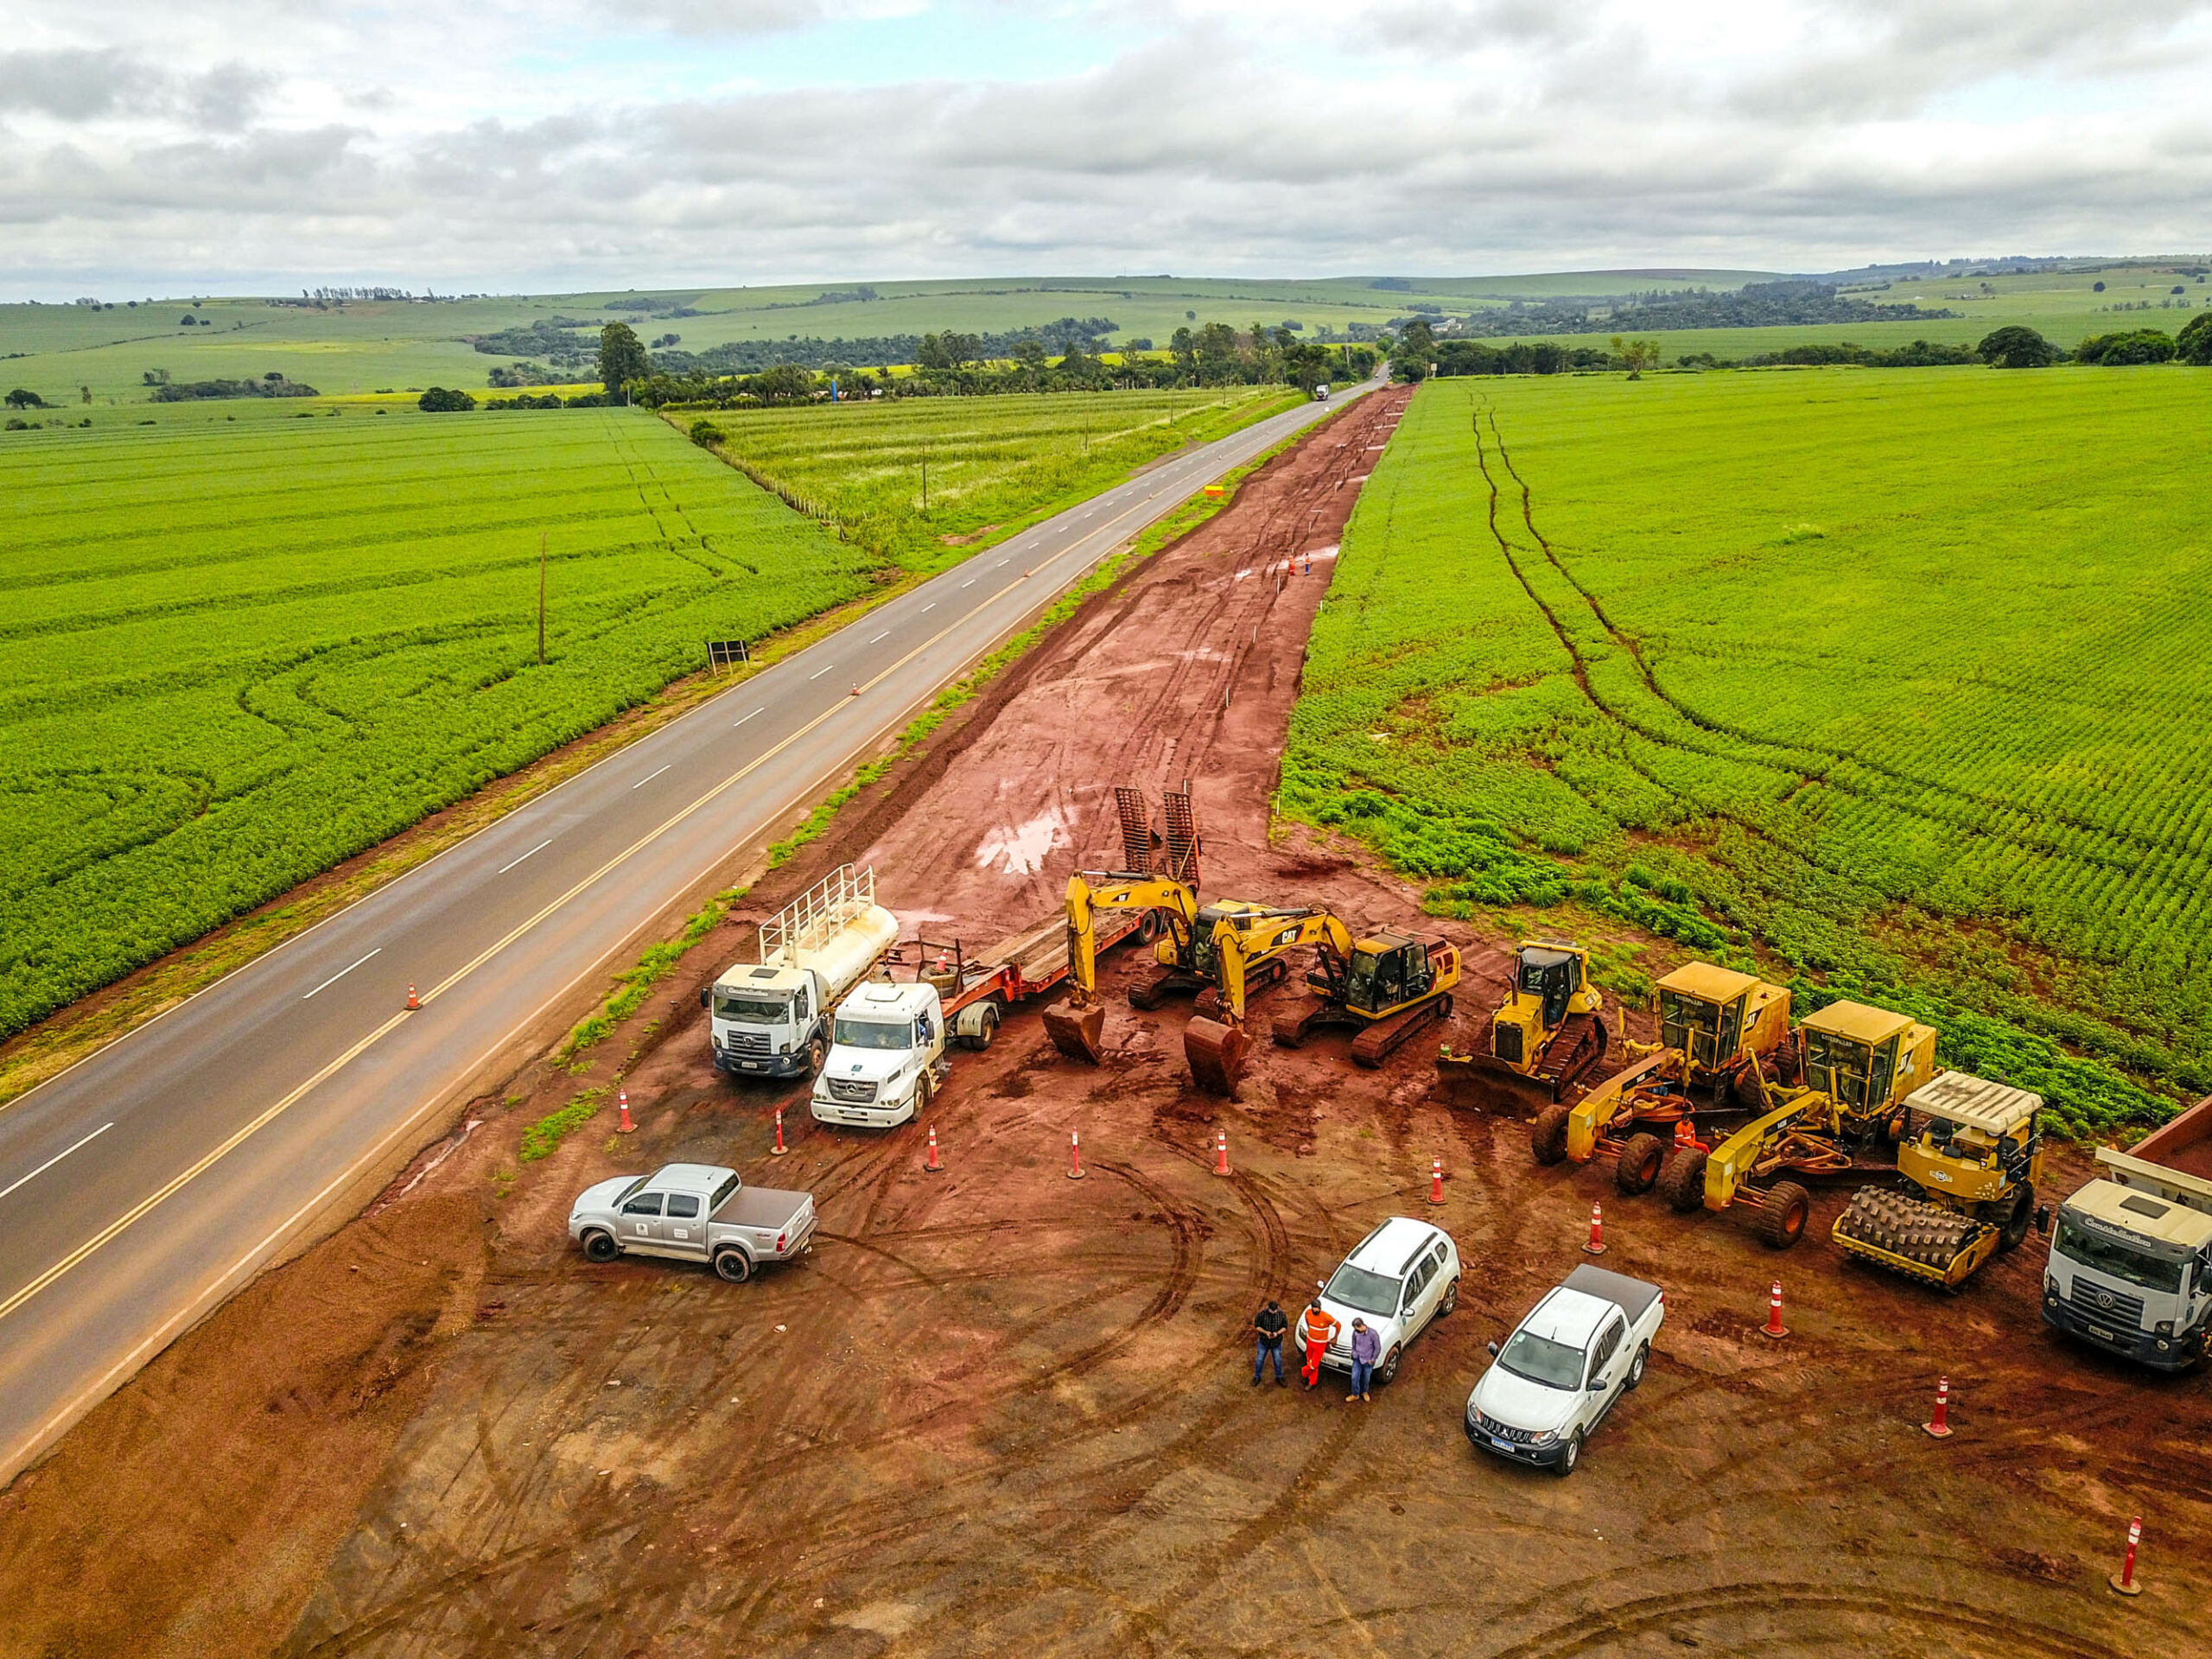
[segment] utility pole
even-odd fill
[[[540,666],[546,664],[546,584],[547,532],[541,531],[540,576],[537,617],[537,660]]]

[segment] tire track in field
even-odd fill
[[[1574,588],[1599,625],[1630,662],[1650,694],[1695,729],[1790,758],[1770,763],[1777,770],[1802,771],[1797,754],[1825,756],[1831,764],[1848,764],[1900,785],[1979,808],[2031,819],[2047,819],[2082,832],[2132,845],[2140,852],[2164,853],[2196,867],[2203,859],[2166,839],[2148,836],[2086,818],[2062,809],[2032,809],[1948,782],[1919,776],[1857,751],[1814,740],[1789,743],[1702,715],[1661,686],[1643,652],[1641,640],[1616,624],[1595,594],[1575,575],[1534,521],[1531,488],[1511,460],[1493,408],[1484,407],[1506,473],[1519,488],[1523,523],[1553,569]],[[1958,829],[2053,859],[2072,859],[2130,874],[2139,867],[2135,859],[2102,856],[2065,848],[2053,836],[2031,839],[1982,824],[1940,817],[1885,794],[1875,793],[1826,772],[1802,774],[1802,784],[1821,785],[1939,826]],[[1724,760],[1741,759],[1723,750],[1681,746]]]

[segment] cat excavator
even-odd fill
[[[1196,892],[1173,877],[1145,872],[1078,872],[1071,877],[1065,895],[1071,994],[1065,1005],[1046,1007],[1042,1017],[1048,1036],[1058,1050],[1070,1058],[1098,1064],[1102,1058],[1105,1007],[1096,989],[1096,920],[1100,912],[1154,911],[1165,917],[1170,938],[1188,938],[1196,925],[1198,908]]]
[[[1216,978],[1212,1008],[1199,1011],[1185,1027],[1185,1054],[1193,1079],[1204,1090],[1233,1098],[1249,1059],[1250,1039],[1245,1027],[1247,1000],[1255,983],[1271,984],[1286,974],[1288,952],[1301,944],[1316,944],[1324,954],[1349,955],[1355,948],[1348,930],[1340,920],[1325,911],[1301,908],[1276,911],[1246,911],[1222,915],[1214,925],[1210,951]]]
[[[1232,1096],[1249,1056],[1249,1039],[1244,1027],[1246,968],[1251,949],[1246,932],[1257,933],[1271,957],[1306,942],[1316,945],[1316,964],[1307,974],[1307,984],[1317,995],[1296,1013],[1276,1016],[1272,1039],[1280,1046],[1297,1048],[1318,1028],[1342,1025],[1356,1029],[1351,1058],[1362,1066],[1376,1067],[1398,1046],[1432,1021],[1446,1016],[1463,968],[1459,950],[1446,942],[1384,929],[1355,938],[1343,920],[1325,911],[1280,915],[1281,928],[1240,928],[1233,917],[1217,925],[1215,936],[1224,1020],[1196,1016],[1185,1027],[1185,1051],[1194,1079],[1205,1089]]]

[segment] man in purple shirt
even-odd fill
[[[1356,1318],[1353,1321],[1351,1342],[1352,1363],[1350,1399],[1371,1403],[1368,1390],[1374,1363],[1380,1356],[1380,1333],[1365,1325],[1363,1319]]]

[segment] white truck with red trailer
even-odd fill
[[[888,1128],[913,1119],[949,1071],[945,1052],[950,1041],[978,1051],[988,1047],[1011,1007],[1064,987],[1071,975],[1065,915],[1058,910],[976,957],[968,957],[960,944],[918,941],[918,973],[912,982],[868,982],[836,1007],[830,1049],[817,1076],[810,1108],[817,1121],[836,1125]],[[1156,938],[1159,918],[1147,912],[1102,912],[1096,924],[1095,949],[1102,951],[1132,937]]]

